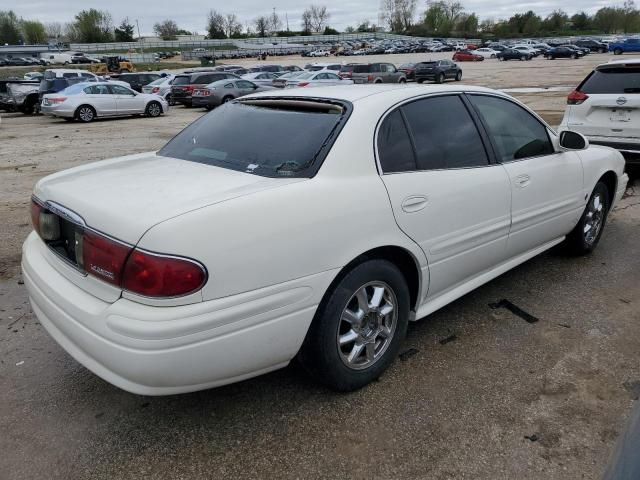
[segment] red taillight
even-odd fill
[[[186,90],[192,92],[195,88],[195,86],[193,85],[188,85],[184,87],[185,89]]]
[[[66,101],[67,97],[50,97],[49,100],[49,102],[53,104],[57,104],[62,103]]]
[[[199,263],[186,259],[149,253],[140,250],[134,249],[127,261],[124,269],[122,285],[124,289],[140,295],[151,297],[172,297],[185,295],[200,289],[206,280],[206,271]]]
[[[579,105],[589,98],[590,97],[586,94],[577,90],[573,90],[568,96],[567,99],[567,104],[572,105]]]
[[[159,92],[160,90],[160,88],[156,86],[157,87],[153,87],[152,89],[152,93],[154,93],[154,94]]]
[[[299,87],[305,87],[309,85],[309,82],[301,82],[296,85]]]
[[[82,238],[82,267],[87,273],[115,286],[120,286],[122,279],[122,273],[127,257],[132,250],[131,246],[115,241],[91,231],[84,231]]]
[[[369,82],[373,81],[374,80],[374,76],[372,75],[368,75],[368,77],[367,77]]]
[[[31,218],[34,229],[40,236],[40,214],[43,210],[42,206],[34,200],[32,198],[30,208]]]

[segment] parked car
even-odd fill
[[[355,81],[348,79],[343,79],[335,73],[327,71],[320,71],[316,72],[305,72],[294,78],[287,80],[285,88],[308,87],[314,87],[336,85],[352,85]]]
[[[591,147],[579,133],[563,132],[560,136],[523,104],[501,92],[468,86],[390,89],[359,87],[270,92],[251,95],[226,104],[191,124],[159,151],[85,165],[41,179],[34,188],[30,210],[35,228],[23,245],[22,269],[25,286],[38,321],[70,355],[112,384],[139,395],[166,395],[199,390],[239,381],[283,367],[296,357],[316,379],[341,392],[358,389],[378,378],[397,357],[410,319],[421,319],[481,285],[560,243],[572,254],[588,254],[598,247],[609,212],[624,194],[627,180],[621,155],[612,149]]]
[[[555,47],[548,51],[545,56],[548,60],[553,60],[557,58],[569,58],[576,59],[580,57],[580,53],[574,50],[567,47]]]
[[[526,52],[523,52],[515,49],[507,48],[495,56],[501,61],[514,60],[519,60],[523,61],[527,60],[531,60],[532,55]]]
[[[608,52],[608,45],[602,42],[591,39],[585,39],[581,40],[577,40],[573,43],[577,46],[583,48],[588,48],[591,52],[604,53]]]
[[[510,48],[517,50],[521,52],[526,53],[531,57],[529,58],[537,57],[540,53],[541,52],[528,45],[516,45]]]
[[[485,59],[489,58],[494,59],[492,58],[497,58],[497,55],[500,51],[492,49],[493,48],[484,47],[483,48],[479,48],[473,51],[472,53],[476,55],[480,55]]]
[[[387,63],[372,63],[368,64],[362,64],[354,65],[352,71],[351,78],[355,84],[376,83],[406,83],[407,79],[405,74],[402,72],[397,70],[393,64]]]
[[[175,77],[171,86],[171,99],[177,104],[182,104],[187,107],[191,107],[192,93],[195,88],[203,87],[213,82],[224,79],[237,79],[241,77],[227,72],[205,71],[201,71],[188,74],[179,74]]]
[[[273,80],[279,77],[273,73],[269,72],[255,72],[253,73],[249,73],[242,76],[241,78],[262,86],[272,86]]]
[[[168,104],[163,98],[157,95],[151,95],[138,93],[131,89],[123,86],[107,82],[97,82],[93,83],[80,83],[70,86],[58,93],[44,95],[41,106],[41,112],[46,115],[63,118],[70,121],[75,120],[87,123],[99,117],[120,116],[144,114],[151,117],[157,117],[168,111]]]
[[[415,77],[416,63],[404,63],[406,64],[402,64],[398,67],[398,71],[404,74],[406,78],[407,81],[414,81]]]
[[[117,77],[119,81],[125,82],[134,90],[138,92],[142,93],[143,87],[161,78],[161,73],[123,73]]]
[[[308,73],[303,70],[301,71],[289,72],[282,75],[272,80],[272,86],[279,88],[285,88],[287,81],[294,79],[303,74]]]
[[[170,106],[175,105],[175,103],[171,95],[171,88],[175,75],[173,74],[167,74],[166,76],[158,78],[158,79],[142,87],[142,93],[149,94],[154,94],[158,95],[162,97],[167,101]]]
[[[415,78],[418,83],[422,83],[427,80],[433,81],[437,83],[442,83],[447,79],[453,79],[459,82],[462,78],[462,69],[455,63],[449,60],[438,60],[436,61],[429,61],[416,64]]]
[[[30,61],[24,58],[18,57],[14,57],[10,58],[5,58],[5,65],[8,66],[27,66],[32,65],[34,64]]]
[[[559,46],[564,47],[571,49],[575,51],[579,54],[580,57],[584,56],[590,53],[590,52],[589,48],[578,47],[578,46],[571,44],[565,44]]]
[[[483,61],[485,57],[483,55],[477,54],[468,50],[458,50],[453,54],[452,61]]]
[[[625,53],[635,53],[640,52],[640,38],[627,38],[620,42],[613,42],[609,43],[608,50],[609,52],[613,52],[616,56]]]
[[[203,107],[209,110],[240,97],[250,94],[263,91],[276,90],[276,87],[259,85],[250,81],[242,79],[232,80],[227,79],[214,82],[203,88],[198,88],[194,90],[192,102],[194,107]]]
[[[612,62],[597,66],[567,98],[567,106],[559,129],[579,132],[587,137],[590,143],[615,148],[623,154],[629,167],[637,170],[640,166],[640,59],[630,59],[623,62]]]
[[[337,63],[314,63],[306,66],[305,69],[307,71],[325,71],[327,70],[332,72],[337,73],[341,70],[343,64]]]

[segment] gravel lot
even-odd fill
[[[19,273],[20,245],[30,230],[28,202],[33,183],[49,173],[91,161],[158,148],[203,112],[176,106],[166,117],[105,120],[82,126],[40,116],[2,114],[0,136],[0,361],[0,479],[183,478],[352,478],[598,479],[634,401],[640,394],[640,185],[636,184],[611,216],[597,252],[586,258],[567,258],[554,251],[541,255],[411,326],[400,358],[378,382],[353,394],[334,394],[312,383],[296,365],[240,384],[192,394],[159,398],[139,397],[114,388],[75,362],[48,336],[31,312]],[[464,82],[497,88],[556,87],[548,91],[513,93],[554,125],[560,123],[567,93],[597,64],[608,60],[608,55],[592,55],[580,60],[463,63]],[[505,309],[490,309],[489,304],[506,298],[540,320],[531,324]],[[400,63],[424,58],[425,54],[366,58]],[[307,59],[269,58],[268,63],[305,65]]]

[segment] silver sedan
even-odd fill
[[[330,86],[335,85],[354,85],[353,81],[348,79],[344,79],[336,74],[328,71],[321,71],[317,72],[306,72],[294,78],[287,80],[285,88],[306,87]]]
[[[152,117],[157,117],[168,111],[168,105],[165,99],[155,94],[142,94],[124,86],[108,82],[77,83],[57,93],[44,95],[41,106],[42,114],[63,118],[70,121],[77,120],[84,122],[90,122],[97,117],[120,116],[143,114]]]
[[[275,87],[264,85],[258,85],[250,81],[242,79],[224,79],[212,83],[202,88],[195,89],[192,96],[192,105],[195,107],[204,107],[209,110],[214,108],[219,105],[227,102],[239,97],[253,93],[270,90],[275,90]]]
[[[272,86],[272,81],[279,77],[273,73],[269,72],[252,72],[254,73],[249,73],[242,76],[243,79],[248,80],[256,84],[266,86]]]

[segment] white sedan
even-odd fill
[[[152,117],[157,117],[168,111],[168,103],[164,98],[154,94],[142,94],[122,85],[121,82],[87,82],[73,85],[57,93],[44,95],[41,104],[41,113],[52,116],[63,118],[70,121],[77,120],[83,122],[90,122],[99,117],[123,116],[143,114]]]
[[[497,54],[501,52],[498,51],[490,48],[484,47],[472,51],[472,53],[483,56],[485,59],[490,58],[497,58]]]
[[[41,179],[34,188],[31,207],[34,228],[23,245],[22,272],[34,313],[53,338],[82,364],[114,385],[138,394],[161,395],[199,390],[237,381],[281,368],[298,356],[311,374],[331,388],[345,391],[357,389],[379,377],[397,355],[409,321],[420,319],[512,268],[560,243],[572,254],[589,254],[601,239],[608,213],[622,196],[627,182],[622,155],[612,149],[590,145],[578,132],[564,132],[560,136],[528,108],[507,95],[486,88],[462,86],[369,86],[266,91],[227,103],[191,124],[157,152],[143,153],[81,166]]]
[[[286,81],[285,88],[308,87],[335,86],[333,85],[352,85],[354,84],[353,80],[343,78],[335,73],[324,70],[316,72],[306,72]]]

